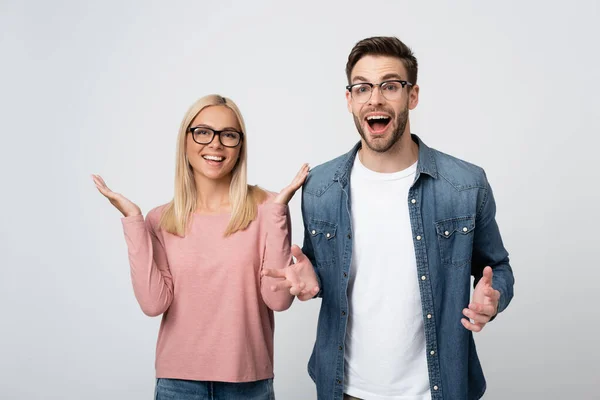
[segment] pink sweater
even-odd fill
[[[249,382],[273,377],[273,359],[274,311],[287,310],[294,298],[286,292],[271,292],[270,287],[277,279],[259,276],[262,268],[282,268],[291,264],[289,212],[287,206],[268,202],[258,206],[258,217],[245,229],[225,238],[223,234],[231,214],[213,215],[193,214],[186,237],[182,238],[159,230],[158,225],[164,205],[151,210],[144,221],[142,216],[122,218],[128,250],[134,293],[144,313],[150,316],[163,315],[156,348],[156,377],[194,380],[236,382]]]

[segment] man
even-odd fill
[[[409,111],[418,105],[417,60],[405,44],[393,37],[373,37],[358,42],[350,53],[346,68],[348,82],[346,98],[361,140],[350,152],[313,169],[303,187],[302,207],[305,235],[303,250],[292,248],[298,263],[282,271],[264,271],[267,275],[284,278],[273,290],[289,290],[303,301],[316,295],[322,297],[316,342],[309,363],[309,374],[317,384],[318,399],[399,399],[408,400],[443,399],[478,399],[483,395],[486,385],[471,332],[478,332],[493,318],[507,307],[513,295],[514,278],[495,218],[495,200],[483,169],[428,147],[410,131]],[[474,290],[470,301],[471,275],[474,279]]]

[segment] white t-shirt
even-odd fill
[[[351,203],[353,236],[354,240],[351,269],[348,288],[349,306],[349,316],[345,341],[345,393],[358,398],[372,400],[431,400],[429,385],[424,329],[415,254],[408,208],[408,194],[415,177],[417,163],[404,170],[393,173],[378,173],[365,168],[357,154],[351,174]]]

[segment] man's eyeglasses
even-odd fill
[[[350,92],[353,99],[359,103],[365,103],[369,101],[375,86],[379,86],[381,94],[388,100],[391,101],[399,100],[402,95],[402,89],[406,86],[413,86],[413,84],[404,80],[388,80],[378,84],[368,83],[358,83],[346,86],[346,89]]]
[[[188,132],[190,132],[194,141],[198,144],[207,145],[211,143],[216,135],[218,136],[221,144],[226,147],[237,147],[241,143],[244,133],[229,129],[218,131],[203,126],[189,127]]]

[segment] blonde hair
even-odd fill
[[[176,162],[175,191],[173,200],[166,206],[162,214],[159,227],[166,231],[184,237],[191,217],[197,206],[197,191],[192,168],[187,158],[186,151],[188,129],[194,119],[204,108],[212,106],[225,106],[234,112],[244,135],[237,163],[232,171],[232,177],[229,192],[231,208],[231,217],[225,232],[226,237],[240,230],[244,230],[257,216],[257,206],[265,200],[267,196],[266,192],[256,186],[248,186],[247,181],[247,139],[244,121],[240,111],[234,102],[228,98],[213,94],[200,98],[190,107],[184,117],[180,127],[177,141]]]

